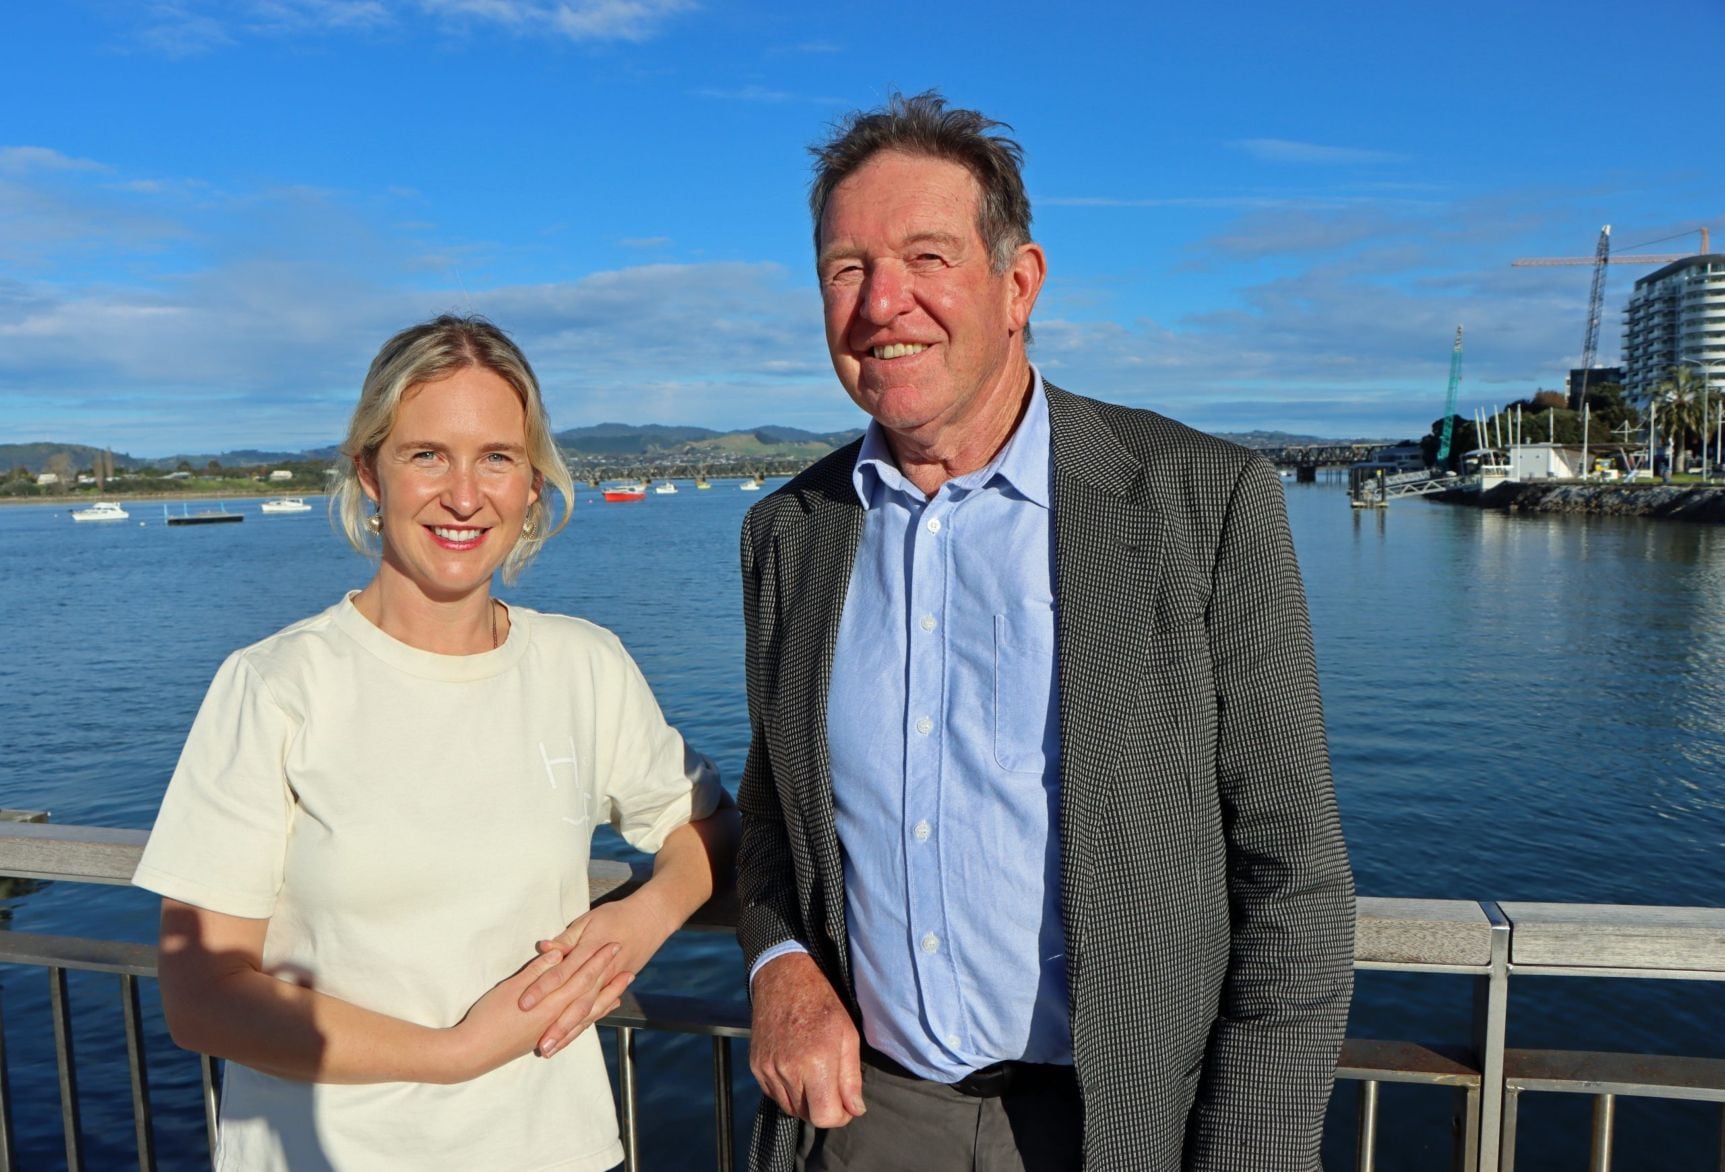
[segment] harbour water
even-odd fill
[[[1288,485],[1289,510],[1310,598],[1340,802],[1361,892],[1370,895],[1722,906],[1725,892],[1725,528],[1616,518],[1510,516],[1413,500],[1371,513],[1351,510],[1338,486]],[[55,822],[147,828],[209,677],[227,653],[323,607],[370,571],[332,531],[323,513],[265,517],[248,503],[245,524],[169,530],[143,506],[129,523],[74,526],[63,505],[0,508],[0,712],[0,806],[52,810]],[[757,496],[720,481],[711,490],[610,505],[583,489],[573,522],[506,598],[541,609],[578,613],[616,630],[639,660],[670,718],[736,782],[747,745],[736,562],[737,522]],[[1509,1044],[1725,1056],[1725,986],[1556,978],[1516,985]],[[710,1065],[705,1040],[641,1039],[645,1166],[678,1170],[710,1163]],[[21,1167],[62,1166],[45,985],[39,972],[0,970]],[[73,980],[91,1167],[121,1166],[131,1158],[118,1003],[110,977]],[[1352,1030],[1357,1035],[1457,1041],[1467,1036],[1468,988],[1456,978],[1362,974]],[[17,930],[153,939],[154,901],[125,890],[56,884],[0,901]],[[1620,1111],[1619,1172],[1715,1166],[1719,1118],[1712,1108],[1633,1104]],[[150,1062],[163,1167],[197,1168],[203,1154],[195,1065],[158,1039]],[[1386,1091],[1380,1169],[1443,1168],[1443,1095]],[[719,997],[740,993],[740,954],[726,936],[679,938],[641,982],[647,988]],[[1519,1164],[1523,1172],[1584,1166],[1586,1102],[1525,1102]],[[1339,1090],[1326,1166],[1346,1167],[1352,1092]],[[754,1097],[738,1053],[739,1135]],[[484,875],[451,873],[449,883],[484,883]]]

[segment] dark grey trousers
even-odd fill
[[[866,1113],[844,1127],[822,1131],[803,1124],[798,1163],[799,1172],[1081,1172],[1084,1117],[1075,1083],[1010,1090],[998,1098],[972,1098],[939,1083],[900,1077],[865,1064],[862,1073]]]

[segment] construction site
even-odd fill
[[[1625,482],[1663,480],[1673,473],[1698,471],[1703,482],[1725,470],[1725,254],[1712,254],[1707,226],[1680,235],[1699,237],[1696,253],[1612,252],[1612,227],[1604,225],[1592,256],[1528,257],[1511,261],[1514,267],[1586,266],[1592,268],[1580,364],[1570,370],[1564,393],[1537,392],[1534,398],[1572,413],[1580,431],[1558,440],[1555,409],[1546,411],[1547,435],[1526,431],[1521,404],[1507,411],[1476,409],[1470,421],[1456,415],[1462,372],[1464,327],[1456,327],[1439,435],[1429,465],[1416,469],[1375,460],[1349,467],[1349,499],[1355,508],[1380,508],[1401,497],[1487,491],[1506,482]],[[1621,364],[1599,366],[1598,355],[1608,271],[1613,265],[1658,266],[1654,272],[1637,280],[1625,307]],[[1602,406],[1609,408],[1596,431],[1593,416]],[[1472,439],[1459,452],[1463,432]]]

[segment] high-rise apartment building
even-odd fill
[[[1670,377],[1673,367],[1689,365],[1716,391],[1725,390],[1725,254],[1709,253],[1680,259],[1635,282],[1634,291],[1624,311],[1623,369],[1625,391],[1637,401],[1645,402],[1656,384]]]

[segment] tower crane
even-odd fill
[[[1449,458],[1452,440],[1453,425],[1461,373],[1463,333],[1463,326],[1458,324],[1453,345],[1448,386],[1443,416],[1441,439],[1435,458],[1435,465],[1441,472]]]
[[[1594,257],[1522,258],[1512,261],[1512,267],[1541,267],[1592,264],[1593,270],[1588,316],[1581,362],[1582,378],[1578,401],[1574,406],[1578,411],[1586,401],[1587,385],[1596,358],[1606,265],[1611,264],[1667,264],[1684,258],[1683,254],[1636,254],[1613,256],[1609,253],[1611,228],[1609,224],[1602,227]],[[1709,252],[1709,229],[1703,226],[1699,229],[1701,254]]]
[[[1539,267],[1593,265],[1599,263],[1597,252],[1594,256],[1576,257],[1548,257],[1520,258],[1511,262],[1513,267]],[[1664,264],[1687,258],[1685,254],[1619,254],[1606,257],[1609,264]],[[1700,239],[1700,254],[1709,253],[1709,228],[1703,227],[1698,230]],[[1610,228],[1608,224],[1603,231],[1608,235]]]

